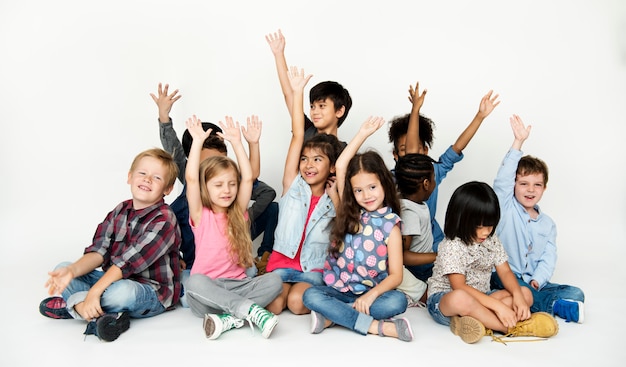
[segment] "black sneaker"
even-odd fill
[[[106,314],[93,321],[88,323],[85,335],[94,334],[101,340],[110,342],[116,340],[121,334],[129,329],[130,325],[130,316],[125,312],[118,313],[112,313]]]
[[[48,297],[41,302],[39,306],[39,310],[42,315],[50,318],[57,319],[71,319],[73,318],[67,310],[67,305],[65,301],[62,297]]]

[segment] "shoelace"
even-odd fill
[[[261,329],[267,319],[271,316],[269,312],[259,307],[253,307],[246,318],[251,328],[253,334],[254,332],[254,324],[257,324]]]
[[[510,340],[511,335],[514,335],[516,329],[513,330],[505,335],[504,335],[500,337],[495,335],[491,329],[486,329],[486,333],[485,334],[486,336],[490,336],[492,338],[492,342],[496,342],[504,344],[506,346],[508,341],[509,342],[530,342],[543,341],[548,340],[545,338],[536,337],[533,339],[521,339]],[[506,337],[506,341],[504,340]]]
[[[244,322],[244,320],[231,316],[232,317],[227,317],[225,320],[225,325],[224,330],[229,330],[233,328],[239,328],[243,326]]]

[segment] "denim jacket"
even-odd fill
[[[330,240],[331,221],[336,215],[334,206],[329,196],[324,193],[311,215],[308,224],[306,220],[312,194],[310,187],[299,174],[298,174],[288,191],[279,201],[279,216],[275,236],[273,251],[277,251],[286,256],[292,258],[296,256],[304,230],[306,231],[300,257],[301,269],[306,272],[323,268]]]

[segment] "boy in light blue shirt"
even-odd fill
[[[548,168],[542,160],[528,155],[524,156],[521,150],[522,145],[529,135],[532,126],[525,127],[520,117],[514,114],[510,119],[514,137],[514,142],[504,158],[494,181],[494,189],[498,197],[501,209],[501,220],[496,230],[497,235],[503,243],[509,257],[509,263],[520,284],[530,289],[533,295],[533,304],[530,312],[548,312],[569,321],[580,323],[584,322],[584,294],[582,290],[574,286],[551,283],[550,280],[554,272],[557,258],[556,237],[556,226],[553,220],[539,209],[538,204],[547,186],[548,178]],[[492,277],[492,288],[502,289],[502,283],[495,272]]]

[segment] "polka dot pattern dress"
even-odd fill
[[[387,259],[387,244],[390,233],[396,225],[401,226],[401,218],[388,207],[384,207],[374,212],[367,212],[361,209],[360,230],[354,234],[347,234],[343,244],[339,251],[339,257],[336,259],[329,256],[324,264],[324,280],[326,284],[342,292],[350,291],[355,294],[362,294],[375,286],[388,276]]]

